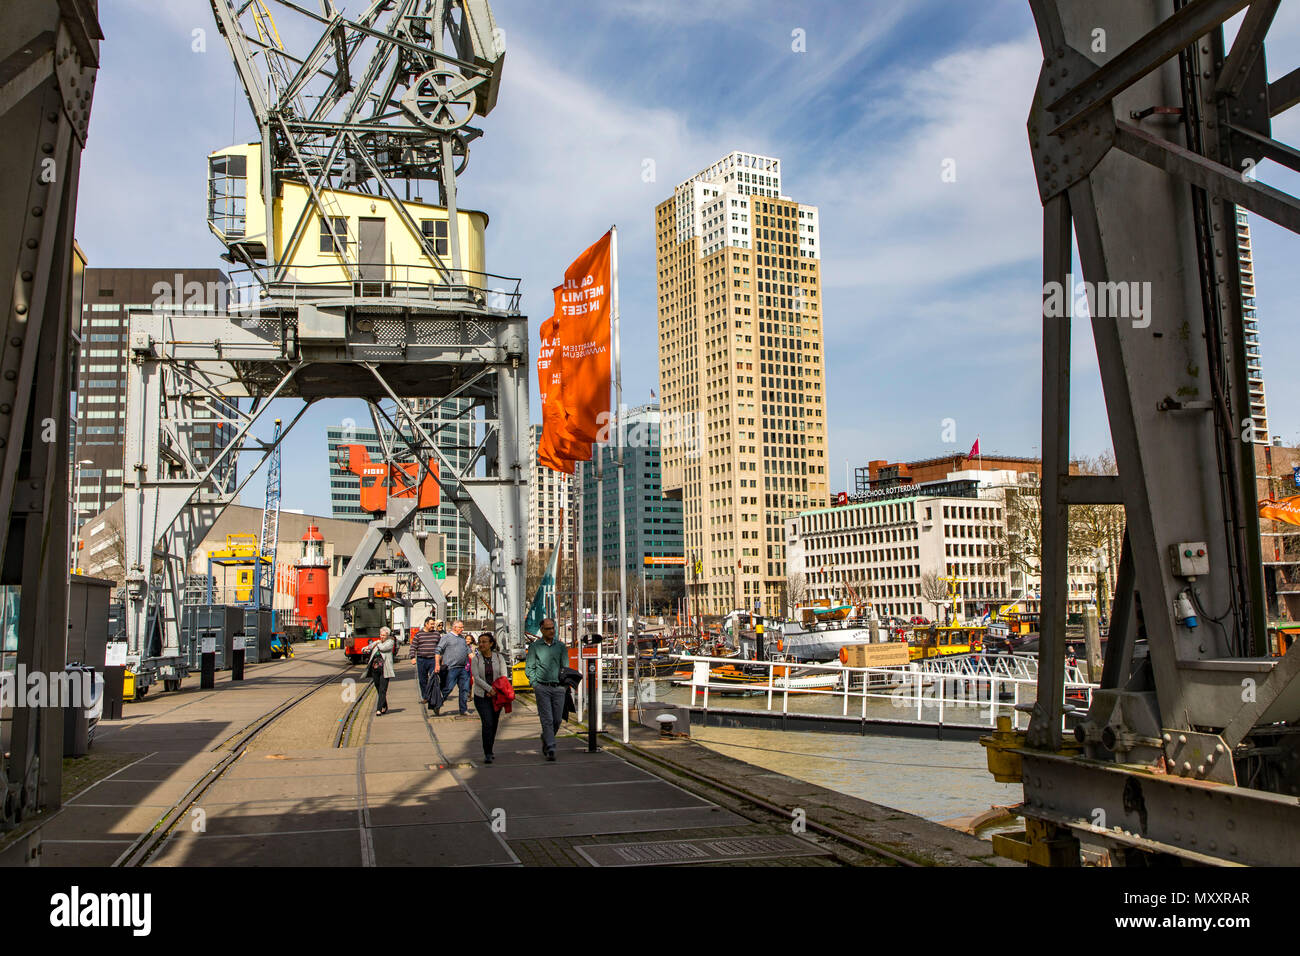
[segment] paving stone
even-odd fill
[[[148,862],[149,866],[183,866],[190,865],[219,866],[336,867],[362,866],[360,833],[356,828],[308,833],[266,834],[243,836],[217,836],[188,833],[172,837]]]
[[[489,823],[376,827],[369,830],[377,866],[478,866],[518,863],[517,858],[507,845],[492,832]]]
[[[372,772],[367,768],[365,785],[368,802],[386,802],[390,797],[401,798],[458,790],[461,785],[450,770],[427,770]]]

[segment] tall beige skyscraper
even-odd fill
[[[782,194],[780,160],[736,151],[682,183],[656,210],[661,430],[664,494],[682,499],[688,596],[702,612],[719,614],[740,608],[780,614],[786,578],[784,519],[828,500],[827,451],[818,207],[799,203]]]

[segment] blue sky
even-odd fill
[[[620,227],[625,402],[639,403],[657,389],[653,209],[683,180],[735,148],[780,157],[786,194],[821,207],[831,487],[843,486],[845,466],[966,451],[978,434],[984,453],[1039,453],[1041,217],[1024,126],[1041,59],[1026,0],[821,2],[494,0],[493,9],[508,46],[500,97],[460,181],[461,204],[489,212],[488,270],[522,278],[532,333],[550,313],[550,291],[573,256],[615,223]],[[205,223],[205,155],[220,146],[252,138],[248,110],[206,0],[109,0],[100,11],[107,37],[83,170],[77,232],[92,266],[223,266]],[[1283,372],[1300,332],[1292,328],[1295,237],[1253,217],[1264,372],[1273,430],[1296,444],[1299,385]],[[358,414],[355,404],[331,401],[307,414],[285,446],[284,507],[329,513],[324,427]],[[1090,334],[1076,322],[1072,453],[1091,456],[1110,447]],[[1300,30],[1297,10],[1280,11],[1273,34],[1289,42]],[[1269,72],[1275,77],[1295,64],[1278,45]],[[955,443],[943,444],[940,423],[950,417],[958,424]],[[947,159],[956,161],[956,182],[943,182],[939,172]],[[1276,132],[1294,142],[1296,120],[1287,117]],[[245,489],[246,501],[260,501],[260,475]],[[193,51],[195,29],[206,30],[207,52]],[[806,53],[791,50],[795,30],[803,31]],[[642,181],[646,159],[653,160],[655,180]]]

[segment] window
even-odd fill
[[[209,201],[208,218],[215,228],[228,237],[243,237],[246,233],[246,181],[247,157],[243,155],[216,156],[210,160],[209,181]]]
[[[328,254],[332,251],[337,255],[346,255],[348,221],[346,217],[330,217],[336,238],[331,237],[329,225],[324,217],[320,221],[320,243],[319,252]]]
[[[448,222],[444,220],[427,220],[421,220],[421,231],[426,240],[432,240],[436,254],[440,256],[448,256]]]

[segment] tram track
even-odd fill
[[[337,749],[345,748],[350,745],[351,734],[357,718],[364,713],[363,705],[375,685],[371,681],[365,681],[363,686],[356,694],[344,715],[340,720],[338,729],[335,735],[333,746]]]
[[[346,663],[311,683],[307,689],[263,714],[240,731],[218,744],[213,750],[227,749],[228,753],[183,795],[150,831],[140,835],[112,865],[116,867],[142,867],[162,845],[176,826],[199,800],[248,749],[251,744],[262,732],[297,706],[331,685],[356,665]],[[335,746],[340,746],[344,728],[349,725],[367,691],[362,688],[341,723]]]
[[[727,809],[760,823],[771,823],[767,815],[775,816],[784,824],[790,820],[790,810],[753,794],[654,755],[639,746],[607,738],[602,742],[606,748],[621,752],[622,757],[662,777],[681,776],[693,782],[697,793],[701,790],[712,790],[726,794],[736,800]],[[810,830],[829,840],[843,844],[860,854],[882,858],[902,867],[920,867],[924,864],[874,843],[854,836],[839,829],[808,818],[804,824]],[[764,813],[755,813],[753,808],[757,808]]]

